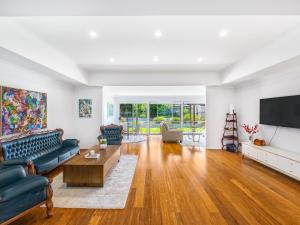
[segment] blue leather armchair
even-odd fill
[[[107,139],[107,144],[110,145],[121,145],[122,140],[123,138],[122,133],[123,127],[117,125],[112,124],[105,126],[101,126],[100,129],[101,135],[97,138],[99,139],[103,138]]]
[[[24,167],[20,166],[11,166],[7,167],[0,167],[0,224],[6,224],[10,223],[15,220],[27,213],[29,210],[46,203],[46,211],[48,216],[52,216],[52,207],[53,209],[51,183],[46,177],[35,175],[36,176],[27,175]]]
[[[79,152],[79,141],[75,139],[69,139],[62,141],[63,130],[57,128],[57,130],[41,134],[34,134],[21,138],[9,141],[3,142],[0,147],[0,158],[3,166],[21,165],[28,169],[29,174],[43,174],[49,172],[69,159]]]

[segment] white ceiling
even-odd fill
[[[0,0],[0,15],[11,16],[59,16],[57,15],[66,16],[129,16],[164,15],[286,15],[291,14],[295,15],[300,13],[300,4],[299,0],[212,0],[127,0],[118,1],[114,0],[106,1],[108,0],[25,0]]]
[[[130,16],[124,17],[116,16],[112,17],[14,17],[10,19],[33,33],[69,57],[84,70],[90,72],[136,70],[165,70],[220,71],[259,49],[299,25],[300,20],[298,16],[152,16],[134,17]],[[220,39],[219,32],[224,29],[228,30],[228,36]],[[91,30],[97,32],[99,38],[93,39],[88,35]],[[153,35],[156,30],[162,31],[162,38],[156,39]],[[110,63],[109,57],[115,58],[115,63]],[[153,57],[159,57],[159,62],[153,62]],[[201,63],[197,62],[198,57],[204,58]]]

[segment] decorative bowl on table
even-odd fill
[[[88,152],[85,156],[85,158],[90,159],[98,159],[100,156],[100,154],[95,152],[95,150],[92,150]]]

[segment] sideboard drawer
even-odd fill
[[[292,166],[293,168],[294,161],[291,160],[283,157],[279,157],[278,163],[277,167],[281,170],[287,173],[291,173],[293,171]]]
[[[252,147],[243,145],[242,149],[242,153],[247,156],[253,158],[257,159],[258,155],[257,156],[258,152],[257,149],[253,148]]]
[[[258,160],[263,162],[266,163],[268,162],[268,153],[264,151],[258,151],[257,155],[258,157],[257,158]]]
[[[264,151],[258,151],[258,160],[266,164],[270,165],[274,167],[278,167],[278,156],[275,155],[271,153]]]
[[[292,174],[292,175],[297,177],[300,178],[300,163],[294,161],[294,162],[291,163],[290,169],[289,173]]]

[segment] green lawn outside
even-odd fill
[[[151,134],[160,133],[160,127],[153,127],[155,128],[150,128],[150,132]],[[181,130],[185,133],[191,132],[192,130],[192,128],[180,128],[177,130]],[[145,134],[147,134],[147,128],[143,127],[141,128],[140,129],[140,133]],[[200,133],[204,131],[205,129],[205,127],[199,127],[201,128],[196,128],[196,132],[199,132]],[[131,133],[132,132],[132,128],[129,128],[129,132]]]

